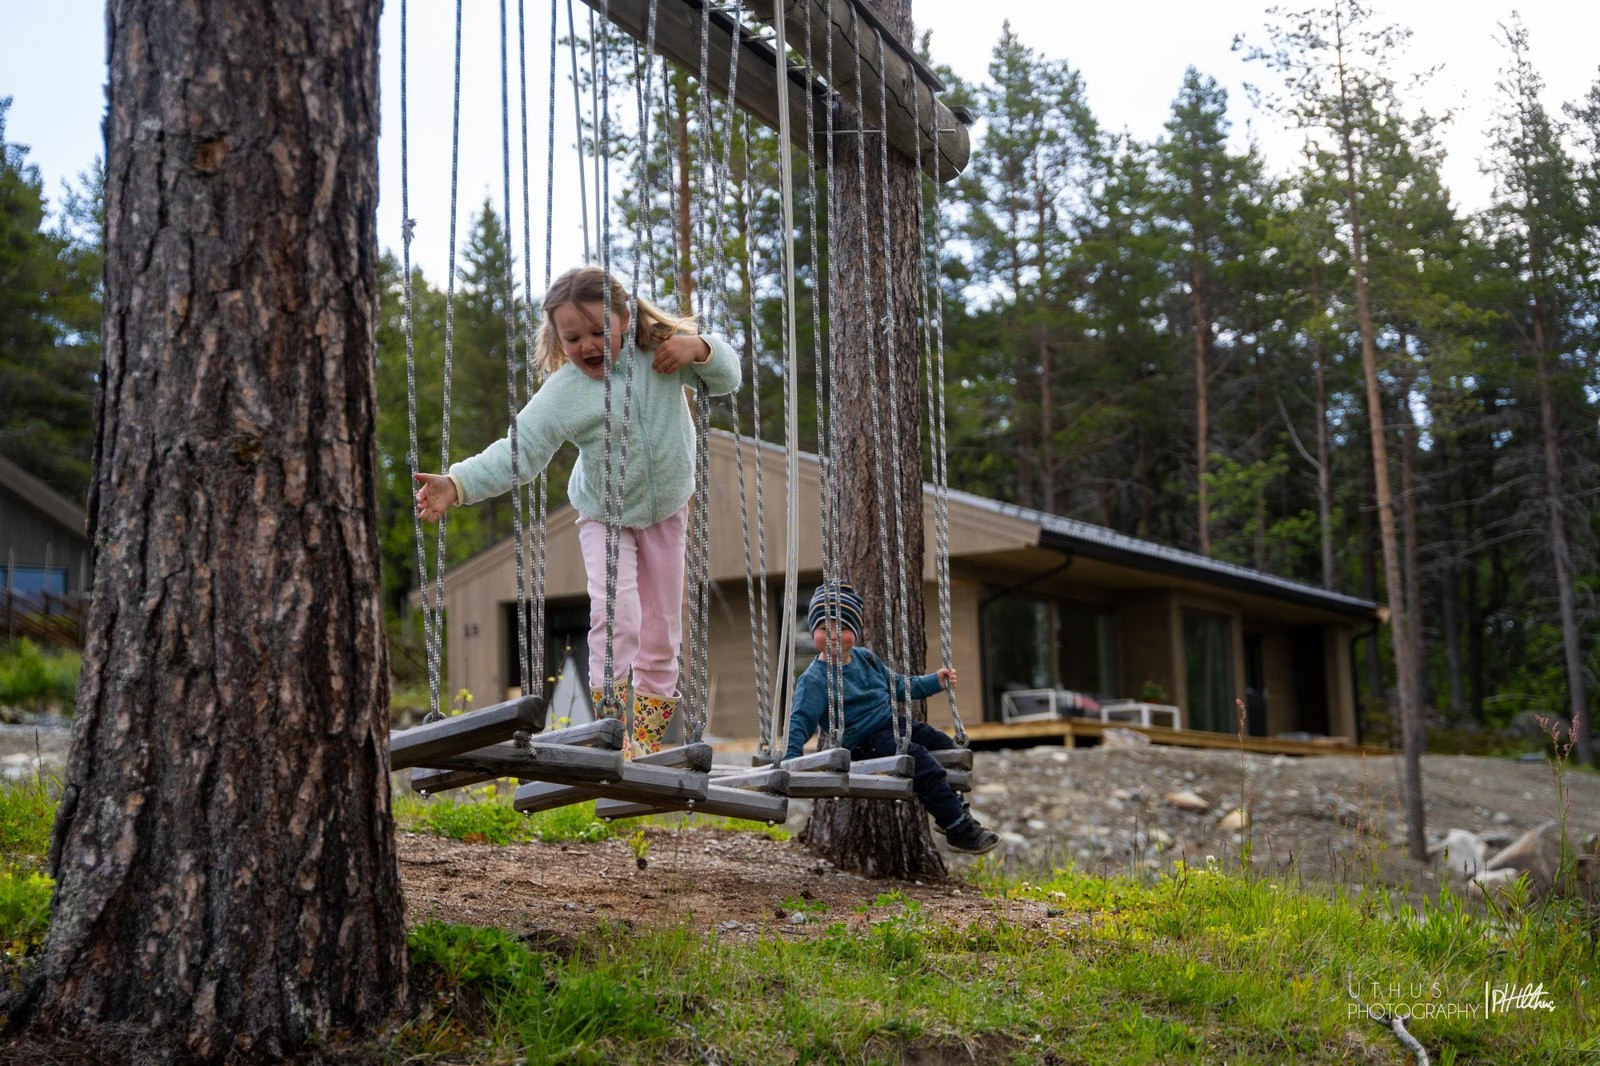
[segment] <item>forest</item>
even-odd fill
[[[1362,642],[1363,704],[1377,735],[1400,685],[1437,735],[1472,748],[1525,713],[1572,715],[1595,705],[1600,371],[1600,79],[1584,97],[1548,106],[1525,32],[1513,17],[1501,27],[1503,67],[1480,85],[1495,107],[1485,166],[1495,190],[1487,208],[1463,212],[1441,178],[1443,116],[1424,113],[1384,60],[1409,34],[1369,18],[1335,41],[1317,27],[1281,20],[1240,34],[1259,80],[1259,107],[1302,139],[1297,159],[1272,159],[1233,135],[1247,108],[1193,67],[1176,86],[1163,134],[1150,143],[1108,130],[1093,113],[1082,73],[1006,32],[994,46],[986,79],[968,82],[943,69],[949,101],[973,113],[973,163],[958,181],[924,191],[939,269],[937,333],[947,375],[951,485],[1387,604],[1408,635],[1398,646],[1379,633]],[[644,257],[658,299],[704,312],[708,276],[729,291],[729,331],[763,362],[758,414],[767,440],[782,435],[777,145],[675,71],[663,84],[663,120],[641,153],[628,106],[614,128],[589,128],[586,149],[609,158],[625,258]],[[99,163],[52,196],[23,146],[6,139],[0,106],[0,451],[77,500],[90,484],[99,360],[101,231]],[[486,200],[470,210],[454,285],[414,272],[417,451],[426,470],[439,451],[446,304],[452,321],[451,455],[466,456],[504,433],[506,415],[505,275],[524,276],[500,208]],[[405,601],[414,584],[402,272],[397,252],[384,251],[377,349],[384,601],[395,646],[421,643]],[[828,255],[813,235],[826,203],[826,174],[796,160],[802,353],[827,310],[810,306]],[[511,532],[505,501],[453,517],[449,556],[458,561]],[[725,177],[721,226],[691,228],[680,196]],[[615,63],[611,93],[627,101],[639,70]],[[1393,495],[1393,560],[1386,561],[1380,493]],[[815,447],[815,416],[802,402],[802,446]],[[551,506],[562,501],[561,456],[550,475]],[[819,375],[807,359],[798,383],[805,398]],[[1395,647],[1407,648],[1414,670],[1396,670]]]

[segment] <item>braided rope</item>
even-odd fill
[[[442,423],[440,471],[448,470],[453,357],[454,303],[456,273],[459,159],[462,2],[457,0],[455,24],[455,46],[451,168],[451,187],[449,213],[449,242],[442,400]],[[444,608],[447,516],[441,516],[438,522],[436,545],[435,597],[433,607],[437,615],[435,657],[430,670],[431,709],[428,718],[437,718],[444,714],[438,691],[442,669],[440,658],[445,633],[443,616]]]
[[[517,417],[519,402],[516,359],[517,337],[512,223],[509,76],[509,38],[506,0],[499,0],[504,228],[503,313],[506,336],[505,367],[512,483],[512,509],[516,595],[517,644],[520,688],[525,694],[530,688],[527,619],[524,609],[527,598],[519,444]]]
[[[902,491],[903,477],[896,364],[893,335],[894,331],[893,285],[888,260],[884,261],[884,363],[886,370],[891,445],[890,450],[893,481],[888,494],[892,501],[896,533],[902,544],[909,539]],[[905,754],[911,731],[909,680],[911,676],[910,619],[909,594],[904,552],[896,553],[898,604],[901,623],[897,631],[904,699],[899,702],[904,717],[903,731],[898,734],[898,754]],[[879,131],[881,196],[882,200],[883,246],[886,250],[892,247],[892,227],[888,209],[890,194],[888,163],[889,149],[887,134],[887,79],[882,30],[874,29],[879,75],[880,126],[886,127]]]
[[[407,464],[413,475],[420,471],[415,354],[415,316],[412,284],[411,251],[415,228],[409,209],[408,88],[408,0],[401,0],[401,59],[400,82],[401,116],[401,175],[403,270],[403,325],[405,337],[408,423]],[[430,583],[426,552],[426,540],[420,515],[413,509],[413,527],[417,574],[423,593],[422,601],[425,651],[430,691],[430,719],[441,715],[440,682],[440,656],[442,617],[436,613],[429,599]]]
[[[873,331],[870,327],[864,333],[870,408],[875,414],[870,420],[875,483],[880,487],[878,528],[881,559],[880,571],[885,622],[886,647],[893,649],[899,646],[896,640],[894,597],[888,563],[890,556],[887,516],[883,512],[885,494],[898,496],[897,488],[891,489],[885,478],[881,420],[875,416],[881,406],[877,372],[877,353]],[[861,254],[864,267],[862,291],[866,322],[875,322],[871,265],[873,259],[867,227],[861,228]],[[858,111],[858,146],[857,159],[858,181],[864,195],[867,188],[866,153],[866,118],[864,106]],[[851,35],[854,57],[855,84],[859,86],[861,79],[861,56],[857,11],[851,6]],[[906,741],[902,714],[890,714],[897,753],[904,754]],[[891,699],[896,696],[891,682]]]
[[[583,137],[583,119],[581,103],[581,89],[577,56],[576,28],[572,0],[567,0],[566,8],[569,31],[568,35],[569,53],[571,64],[571,81],[573,89],[574,125],[576,137],[580,207],[584,244],[584,259],[589,262],[595,258],[590,232],[587,198],[587,169],[585,163]],[[554,13],[552,19],[552,47],[554,51]],[[552,73],[552,87],[555,80]]]
[[[792,663],[795,640],[799,534],[798,467],[798,389],[794,386],[798,368],[795,310],[794,226],[788,68],[789,58],[785,35],[785,14],[779,9],[773,21],[775,33],[777,100],[779,116],[779,172],[781,213],[783,229],[782,256],[783,283],[781,309],[784,322],[784,374],[783,391],[787,442],[786,455],[787,498],[786,503],[786,541],[783,622],[779,635],[785,663],[782,709],[785,716],[792,713],[795,673]]]
[[[828,197],[825,225],[829,262],[827,275],[828,331],[827,408],[832,412],[838,393],[838,364],[833,339],[834,322],[833,317],[837,294],[833,255],[835,247],[834,224],[837,213],[836,148],[836,112],[834,36],[831,22],[825,45],[827,81],[833,95],[825,117],[826,137],[825,183]],[[827,454],[822,456],[822,428],[819,422],[819,470],[829,474],[825,495],[823,542],[831,542],[828,552],[833,561],[835,581],[842,577],[843,559],[841,498],[842,486],[832,470],[833,457],[838,455],[837,418],[830,418],[828,425]],[[830,659],[828,673],[830,704],[837,709],[830,746],[842,745],[844,732],[843,663]],[[832,611],[832,632],[838,637],[839,613],[836,607]]]
[[[933,141],[932,224],[934,231],[930,241],[926,231],[925,199],[921,191],[921,139],[916,139],[915,165],[919,178],[917,217],[919,244],[918,270],[922,307],[923,364],[927,385],[934,496],[936,570],[942,662],[948,666],[953,660],[952,607],[950,561],[948,447],[944,389],[943,298],[940,271],[941,226],[939,133],[937,109],[930,90],[929,134]],[[966,747],[967,739],[954,688],[945,689],[952,720],[954,738],[958,746]],[[921,130],[920,85],[908,74],[909,89],[912,95],[914,124]],[[937,305],[930,309],[930,288]]]

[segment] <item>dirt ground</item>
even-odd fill
[[[933,919],[963,925],[997,919],[1042,929],[1076,919],[1042,903],[986,899],[956,876],[942,885],[869,881],[822,862],[795,842],[773,842],[761,834],[705,829],[688,831],[648,828],[648,866],[642,870],[625,841],[496,846],[465,844],[418,834],[402,833],[399,847],[410,921],[437,919],[496,925],[558,941],[601,923],[688,924],[726,937],[809,936],[835,920],[864,926],[872,917],[854,908],[891,891],[918,900]],[[1242,838],[1220,820],[1240,803],[1240,753],[1149,746],[1066,750],[1056,746],[978,753],[972,808],[1005,839],[991,861],[1022,875],[1070,860],[1095,872],[1121,873],[1167,869],[1174,860],[1236,862]],[[1415,900],[1435,892],[1448,875],[1439,862],[1421,863],[1405,857],[1396,758],[1245,756],[1244,782],[1256,867],[1326,885],[1360,886],[1380,881]],[[1430,756],[1423,759],[1430,839],[1462,827],[1487,838],[1494,850],[1556,815],[1555,786],[1549,765],[1470,757]],[[1600,802],[1600,775],[1568,772],[1572,835],[1580,840],[1595,831]],[[1163,797],[1187,789],[1213,805],[1204,813],[1179,810]],[[804,823],[805,805],[796,801],[787,827],[795,831]],[[971,860],[945,853],[954,876]],[[827,909],[800,910],[797,901]]]
[[[1103,874],[1169,870],[1174,861],[1236,863],[1243,840],[1222,819],[1241,804],[1251,812],[1250,837],[1256,868],[1350,890],[1381,882],[1417,901],[1445,884],[1467,888],[1438,862],[1416,862],[1405,855],[1398,757],[1286,757],[1150,745],[1069,749],[1045,745],[977,753],[971,806],[979,818],[1003,836],[990,861],[1022,876],[1069,862]],[[1011,922],[1054,922],[1045,906],[983,899],[958,879],[969,859],[945,853],[954,879],[943,886],[870,882],[822,863],[797,844],[772,842],[760,834],[651,828],[647,869],[640,870],[624,841],[491,847],[402,833],[400,851],[412,921],[440,918],[562,933],[606,921],[692,922],[731,935],[753,935],[764,929],[804,936],[830,921],[865,922],[853,907],[898,890],[946,920],[964,924],[1002,913]],[[1560,815],[1551,763],[1430,754],[1423,759],[1428,836],[1438,842],[1452,829],[1467,829],[1487,841],[1490,853]],[[12,776],[60,773],[71,737],[69,724],[47,717],[0,727],[0,771]],[[1600,829],[1600,774],[1567,770],[1569,839],[1579,843]],[[1166,796],[1189,790],[1207,805],[1204,811],[1180,811]],[[822,900],[828,908],[796,920],[788,900]],[[799,831],[810,805],[793,800],[786,829]]]

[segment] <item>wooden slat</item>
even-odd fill
[[[621,749],[626,729],[620,719],[605,717],[586,723],[540,732],[532,738],[536,745],[558,744]]]
[[[791,771],[787,795],[794,798],[849,797],[849,773],[830,771]]]
[[[541,782],[531,782],[519,788],[514,796],[514,806],[525,813],[534,813],[603,797],[606,793],[603,788],[581,787]],[[712,767],[713,750],[709,744],[697,743],[662,750],[637,756],[633,762],[690,770],[701,773],[708,771]]]
[[[695,803],[692,812],[760,821],[775,824],[786,820],[788,813],[788,797],[755,791],[711,785],[705,798]],[[631,803],[606,799],[597,801],[597,816],[608,819],[628,818],[674,810],[684,810],[686,806],[679,804],[669,805],[645,803]]]
[[[972,785],[972,771],[954,769],[946,770],[947,783],[954,792],[970,792]]]
[[[893,776],[878,774],[864,774],[850,773],[848,777],[848,795],[853,798],[874,799],[908,799],[914,796],[914,784],[910,777]]]
[[[862,775],[887,775],[910,778],[914,771],[914,759],[909,755],[896,755],[867,760],[856,760],[850,764],[850,773],[852,778]]]
[[[930,751],[930,755],[942,766],[949,770],[956,769],[969,771],[973,769],[973,754],[969,748],[954,748],[956,749]]]
[[[736,773],[714,774],[713,779],[719,787],[733,787],[750,790],[784,794],[790,779],[790,771],[774,767],[764,767],[747,769]]]
[[[804,56],[807,21],[812,25],[812,65],[826,78],[826,35],[833,34],[834,61],[831,87],[863,115],[866,129],[887,131],[890,144],[909,162],[917,162],[919,140],[922,171],[945,182],[962,173],[971,158],[970,138],[964,124],[937,98],[936,89],[905,57],[916,55],[885,29],[881,70],[873,24],[853,10],[852,0],[784,0],[787,43],[796,55]],[[775,0],[751,0],[749,6],[758,17],[771,24],[776,12]],[[852,28],[859,37],[861,78],[857,80]],[[888,117],[880,115],[880,85],[887,85]],[[930,126],[938,130],[937,138],[930,136]]]
[[[605,749],[558,745],[536,745],[521,749],[512,744],[498,744],[480,748],[462,754],[430,760],[436,769],[478,771],[489,773],[496,777],[516,778],[520,780],[553,780],[565,783],[602,783],[617,779],[625,764],[620,752]]]
[[[393,733],[390,737],[390,764],[392,770],[434,764],[437,758],[455,755],[509,739],[518,731],[535,731],[543,726],[546,713],[546,702],[538,696],[528,696]]]
[[[889,72],[890,143],[910,161],[915,157],[916,124],[911,114],[911,84],[918,85],[923,126],[938,119],[939,177],[948,182],[965,168],[970,158],[970,137],[953,113],[934,98],[933,89],[915,78],[903,56],[886,41],[884,68]],[[605,0],[583,0],[629,35],[644,43],[651,4],[657,9],[655,36],[657,52],[698,77],[700,68],[701,14],[697,0]],[[780,130],[777,92],[778,60],[770,44],[741,34],[738,70],[732,103],[772,130]],[[824,157],[825,116],[831,101],[827,90],[801,69],[788,69],[790,142],[818,165]],[[856,100],[849,33],[849,9],[841,2],[837,13],[827,9],[826,0],[813,0],[814,68],[822,70],[827,27],[836,26],[835,74],[850,83],[846,98]],[[710,22],[707,81],[712,90],[727,100],[729,59],[732,48],[732,19],[714,10]],[[869,128],[878,129],[878,76],[875,45],[870,28],[863,25],[863,84]],[[792,8],[785,24],[794,53],[803,56],[806,13]],[[805,94],[813,94],[815,144],[806,144]],[[923,171],[934,174],[934,140],[923,135]],[[748,5],[752,13],[771,22],[775,10],[771,1]]]
[[[783,768],[793,771],[847,772],[852,764],[849,750],[844,748],[830,748],[785,760],[781,764]]]

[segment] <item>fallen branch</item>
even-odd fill
[[[1407,1014],[1391,1014],[1383,1010],[1375,1010],[1367,1005],[1356,992],[1352,983],[1351,975],[1347,973],[1347,993],[1353,1001],[1359,1005],[1366,1016],[1387,1026],[1406,1050],[1414,1054],[1416,1066],[1430,1066],[1430,1061],[1427,1051],[1421,1043],[1406,1030],[1405,1023],[1412,1018]]]

